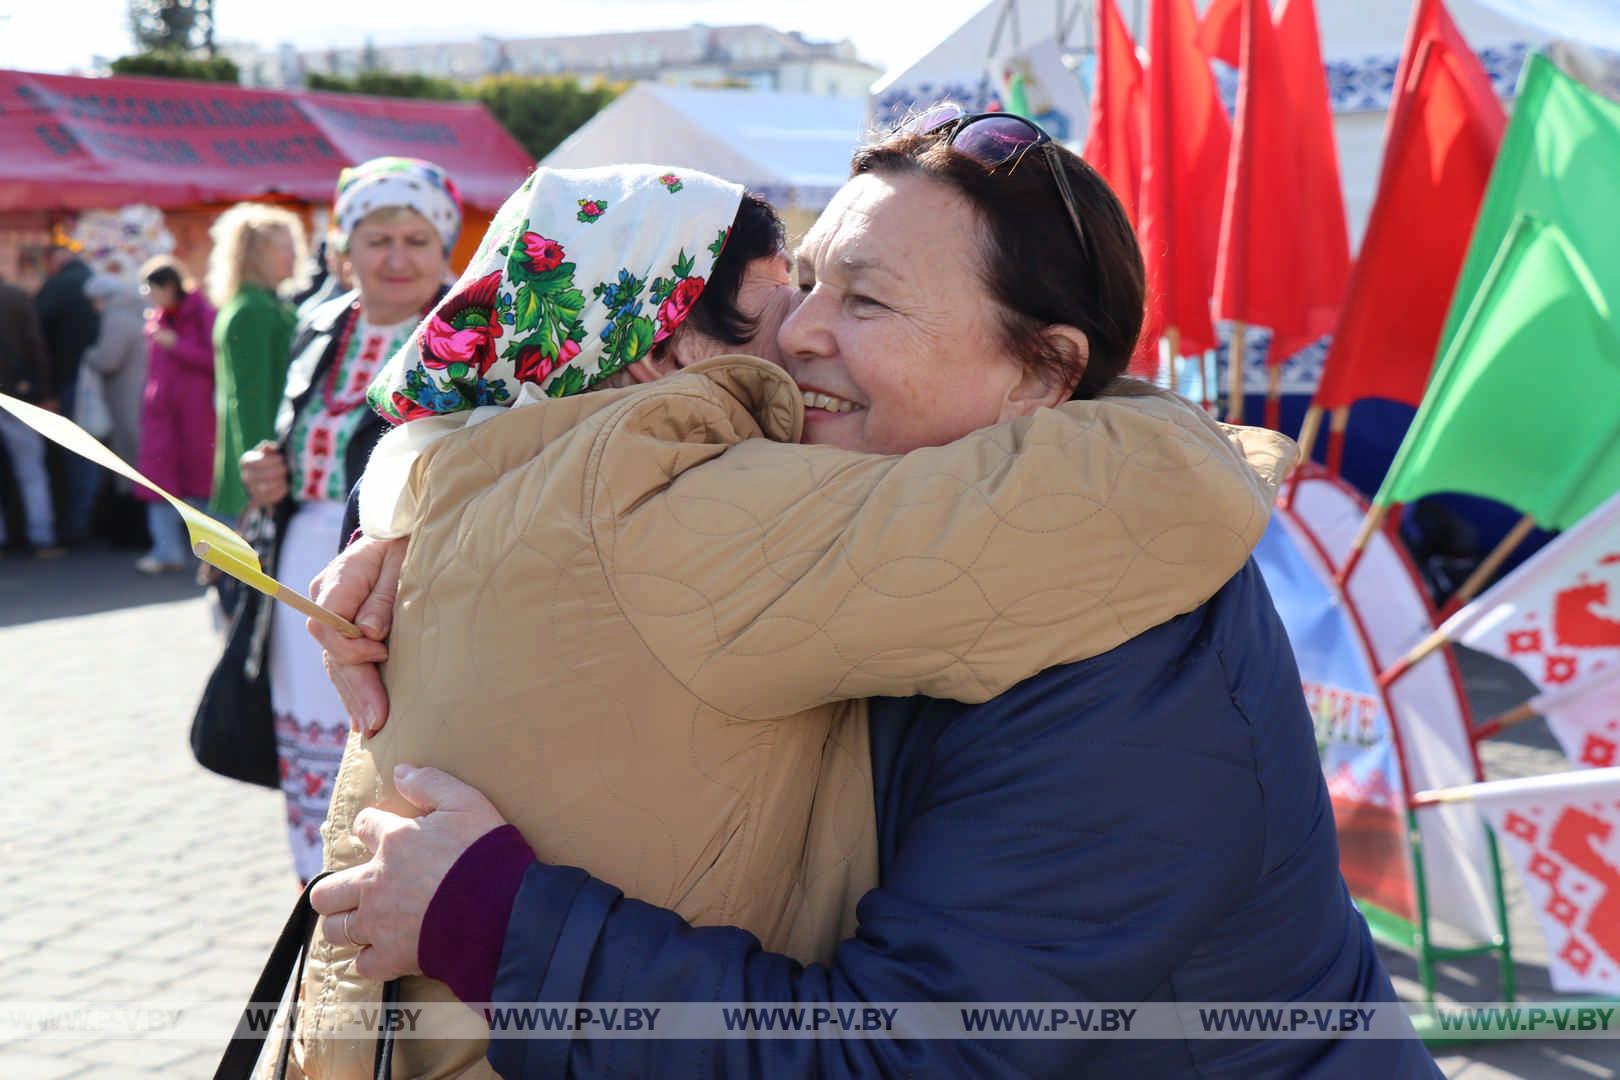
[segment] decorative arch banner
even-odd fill
[[[1333,588],[1327,566],[1307,533],[1278,514],[1259,544],[1255,555],[1289,634],[1315,730],[1318,749],[1337,825],[1341,868],[1352,894],[1409,924],[1417,924],[1418,913],[1405,810],[1407,795],[1388,715],[1365,644]]]
[[[1369,543],[1358,567],[1343,588],[1335,582],[1368,506],[1347,484],[1309,465],[1286,505],[1279,506],[1255,555],[1289,635],[1316,726],[1319,751],[1336,818],[1344,877],[1377,929],[1386,936],[1412,940],[1425,921],[1441,923],[1478,941],[1493,941],[1501,932],[1495,901],[1496,879],[1488,837],[1478,811],[1466,805],[1430,805],[1415,812],[1423,861],[1418,865],[1408,833],[1408,800],[1415,791],[1471,784],[1483,778],[1469,733],[1473,722],[1450,651],[1440,648],[1386,688],[1376,678],[1434,628],[1433,613],[1416,572],[1402,549],[1380,530]],[[1420,884],[1427,900],[1427,921],[1419,899]]]

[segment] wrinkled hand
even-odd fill
[[[383,642],[390,630],[407,543],[407,539],[384,540],[362,537],[342,552],[310,583],[310,599],[356,624],[366,636],[355,639],[346,638],[324,624],[310,619],[306,627],[323,649],[326,669],[346,708],[352,730],[370,736],[381,730],[388,717],[388,700],[377,666],[388,657]]]
[[[335,945],[360,944],[353,968],[363,978],[382,980],[419,973],[419,941],[426,910],[440,883],[461,855],[486,833],[507,823],[481,793],[440,770],[400,765],[394,772],[399,794],[426,814],[412,820],[370,806],[356,817],[353,833],[373,855],[367,863],[339,872],[317,884],[310,894],[313,908],[324,917],[322,936]]]
[[[239,462],[239,472],[250,501],[256,507],[272,506],[288,496],[288,469],[285,459],[276,448],[274,443],[265,441],[243,454]]]

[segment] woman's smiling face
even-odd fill
[[[805,237],[795,260],[801,302],[783,324],[779,337],[784,364],[806,397],[804,441],[878,453],[897,453],[950,442],[970,432],[1033,411],[1033,398],[1032,376],[1004,344],[997,305],[988,295],[980,273],[982,247],[975,210],[946,183],[917,173],[857,175],[844,186]]]

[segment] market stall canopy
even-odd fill
[[[819,211],[848,176],[850,158],[865,133],[865,108],[863,102],[808,94],[722,89],[693,89],[641,83],[631,88],[557,147],[541,164],[555,168],[584,168],[638,161],[696,169],[745,185],[780,206]]]
[[[246,89],[226,84],[135,77],[94,79],[0,70],[0,210],[80,209],[138,203],[168,208],[277,195],[318,203],[329,201],[342,167],[386,154],[425,158],[445,167],[471,206],[494,211],[527,175],[533,160],[480,104]]]

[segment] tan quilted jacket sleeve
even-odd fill
[[[1128,382],[1118,395],[1071,404],[904,456],[881,456],[753,438],[738,429],[737,397],[776,439],[797,431],[803,410],[795,386],[775,369],[743,370],[722,363],[704,369],[716,392],[696,395],[685,377],[648,392],[598,436],[587,513],[618,606],[659,660],[709,706],[746,720],[784,716],[831,701],[881,695],[918,695],[981,702],[1050,666],[1098,655],[1210,598],[1244,564],[1266,525],[1275,491],[1293,463],[1296,449],[1284,436],[1258,429],[1224,428],[1177,396]]]

